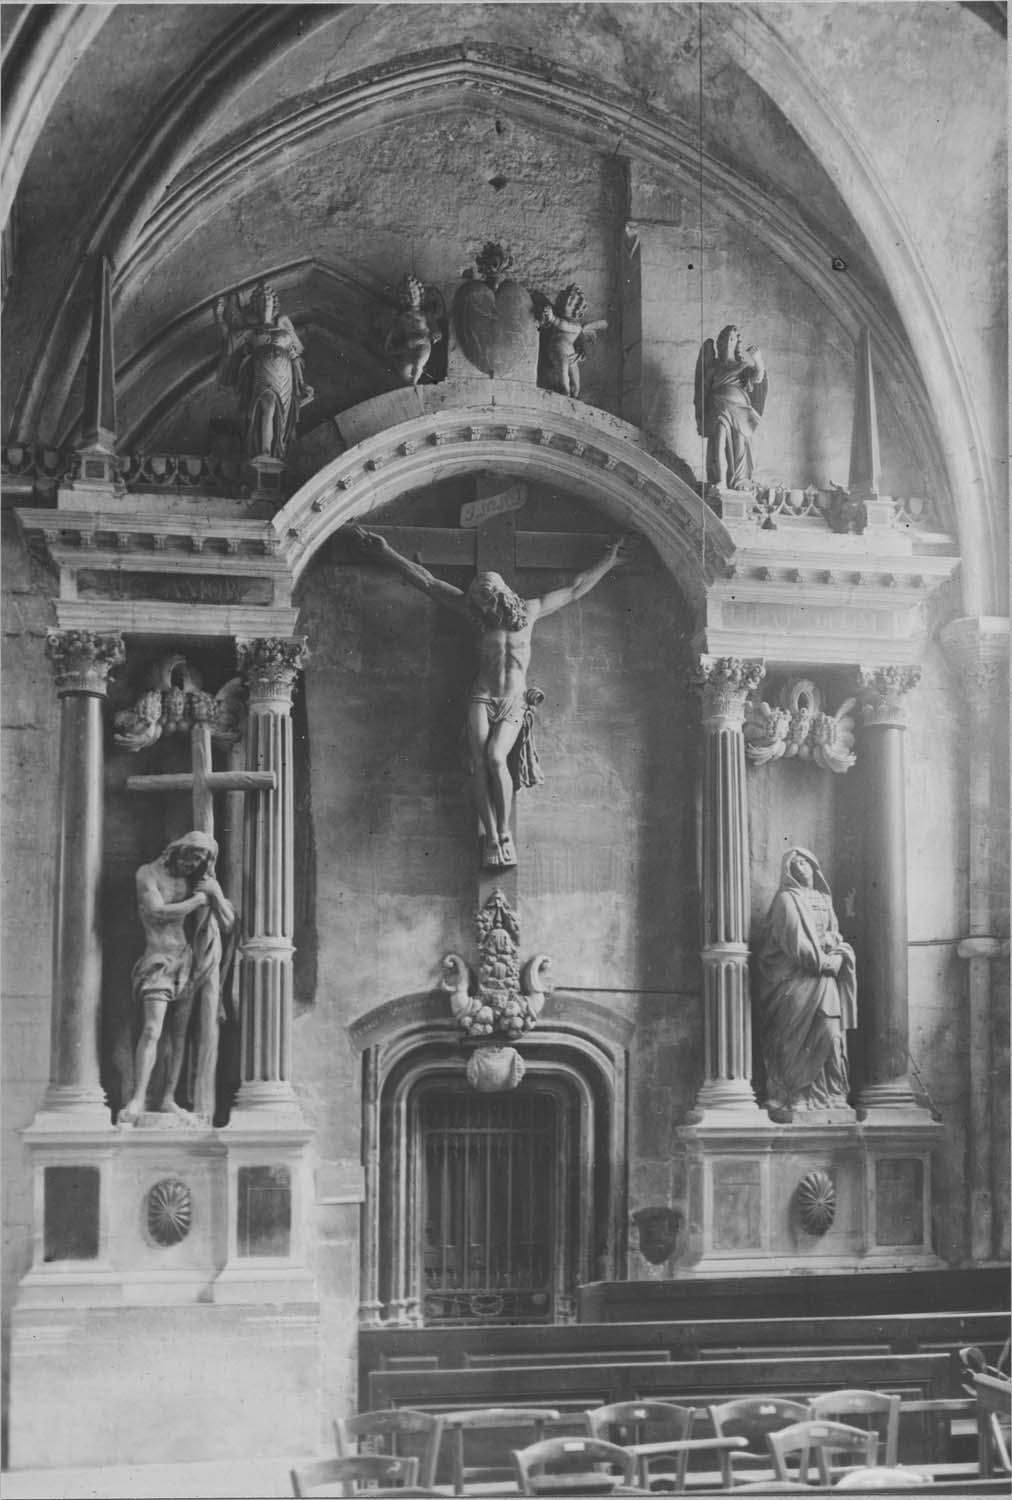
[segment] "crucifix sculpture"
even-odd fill
[[[236,770],[217,772],[212,769],[212,736],[234,743],[239,737],[238,678],[214,697],[205,694],[181,657],[163,664],[164,688],[145,695],[133,709],[117,716],[117,744],[137,751],[166,733],[190,728],[191,764],[190,772],[128,777],[130,791],[168,793],[188,789],[192,798],[192,829],[137,871],[138,906],[147,944],[131,975],[134,999],[144,1005],[142,1027],[136,1050],[133,1093],[116,1123],[134,1125],[145,1111],[146,1095],[167,1018],[165,1077],[156,1112],[186,1123],[208,1123],[213,1120],[224,952],[234,948],[235,913],[215,876],[218,847],[214,837],[214,792],[250,793],[277,789],[277,773]],[[174,1101],[194,1004],[198,1008],[192,1115]]]
[[[532,713],[543,695],[528,687],[527,673],[531,658],[533,628],[538,621],[584,596],[628,556],[628,539],[614,539],[596,563],[578,574],[568,585],[527,600],[515,592],[508,579],[515,570],[515,536],[512,515],[506,510],[495,517],[496,527],[486,515],[478,529],[475,560],[480,570],[466,591],[435,577],[427,568],[396,550],[385,535],[356,526],[350,532],[365,553],[399,572],[413,586],[439,604],[465,617],[475,629],[478,665],[469,693],[466,725],[474,803],[481,830],[481,862],[484,870],[507,870],[517,865],[512,822],[515,786],[535,784],[541,779],[531,741]]]

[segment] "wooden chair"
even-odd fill
[[[360,1413],[352,1417],[336,1419],[333,1423],[337,1454],[344,1457],[370,1453],[396,1457],[415,1457],[418,1461],[418,1484],[425,1489],[434,1485],[443,1425],[441,1417],[408,1408],[387,1408],[382,1410]]]
[[[935,1477],[931,1474],[914,1468],[884,1467],[856,1467],[834,1482],[833,1489],[838,1490],[887,1490],[920,1488],[932,1484]]]
[[[807,1483],[810,1457],[814,1453],[820,1484],[828,1488],[831,1481],[831,1468],[828,1455],[835,1452],[861,1453],[868,1468],[876,1465],[879,1441],[876,1433],[825,1420],[808,1419],[768,1434],[766,1439],[773,1462],[776,1478],[782,1483],[794,1478]],[[786,1460],[790,1454],[799,1454],[799,1465],[796,1473],[789,1472]]]
[[[884,1445],[883,1467],[895,1467],[898,1461],[898,1443],[901,1400],[900,1396],[856,1389],[825,1393],[815,1397],[810,1401],[810,1413],[813,1418],[842,1421],[852,1426],[871,1427],[870,1422],[850,1420],[855,1417],[880,1418],[874,1428]]]
[[[512,1452],[516,1444],[510,1443],[506,1450],[510,1457],[510,1463],[465,1465],[465,1432],[509,1431],[515,1434],[525,1429],[532,1434],[535,1442],[542,1441],[547,1424],[561,1420],[561,1413],[554,1408],[515,1406],[444,1412],[442,1416],[443,1429],[449,1436],[451,1463],[451,1478],[455,1495],[462,1495],[468,1483],[481,1483],[514,1478]]]
[[[1012,1421],[1012,1383],[1004,1376],[982,1372],[973,1374],[973,1384],[976,1407],[978,1434],[978,1465],[981,1476],[989,1478],[996,1473],[1009,1473],[1012,1469],[1009,1448],[1009,1432]]]
[[[632,1487],[637,1460],[629,1450],[603,1440],[590,1437],[552,1437],[512,1453],[518,1487],[522,1496],[563,1496],[568,1493],[583,1496],[612,1493],[619,1484]],[[617,1476],[594,1466],[608,1464],[621,1470]],[[549,1465],[556,1466],[551,1473],[545,1472]]]
[[[780,1398],[747,1397],[734,1399],[708,1408],[717,1437],[739,1436],[746,1439],[747,1447],[732,1454],[732,1469],[736,1471],[771,1471],[771,1461],[766,1439],[768,1434],[809,1418],[809,1406],[805,1404]]]
[[[585,1411],[585,1419],[589,1436],[626,1446],[657,1441],[679,1441],[689,1438],[696,1409],[659,1401],[623,1401]],[[656,1472],[674,1473],[676,1492],[683,1489],[689,1450],[685,1450],[672,1460],[669,1456],[662,1470],[659,1466]],[[644,1488],[649,1488],[651,1458],[645,1456],[639,1464],[638,1481]],[[658,1466],[665,1460],[654,1459]]]
[[[359,1455],[339,1457],[311,1462],[292,1469],[290,1475],[293,1495],[297,1497],[307,1496],[324,1487],[332,1490],[340,1486],[339,1494],[352,1496],[358,1493],[370,1493],[375,1500],[377,1489],[359,1489],[359,1481],[365,1486],[379,1485],[385,1490],[403,1491],[405,1487],[415,1488],[417,1484],[418,1463],[416,1459],[374,1455]]]
[[[813,1486],[796,1480],[781,1481],[777,1480],[762,1480],[734,1486],[734,1495],[762,1493],[777,1495],[781,1495],[787,1492],[797,1492],[801,1491],[811,1493]]]

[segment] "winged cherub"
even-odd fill
[[[596,340],[597,334],[607,328],[607,321],[584,322],[587,302],[579,286],[573,282],[558,293],[553,304],[545,306],[540,315],[540,348],[538,372],[538,386],[578,399],[581,388],[579,367],[588,349]]]
[[[415,277],[406,273],[397,287],[397,310],[384,339],[384,349],[402,385],[416,386],[424,374],[434,344],[442,340],[440,321],[444,314],[442,299],[435,289],[426,287]]]

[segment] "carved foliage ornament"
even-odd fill
[[[303,668],[309,656],[306,638],[259,638],[247,641],[238,641],[236,646],[238,666],[246,681],[251,702],[280,698],[290,702],[291,694],[297,674]]]
[[[152,685],[131,707],[117,712],[114,721],[114,741],[118,748],[132,752],[143,750],[164,736],[188,733],[196,723],[209,723],[215,740],[223,744],[234,744],[241,736],[244,709],[241,678],[230,679],[215,695],[203,691],[200,675],[180,656],[168,656],[156,663],[152,673]]]
[[[907,722],[906,696],[919,682],[922,674],[920,666],[885,666],[872,668],[859,667],[859,698],[863,720],[865,726],[888,725],[904,727]]]
[[[690,685],[702,692],[702,715],[704,722],[716,719],[726,719],[740,724],[743,720],[748,696],[757,689],[765,675],[765,664],[761,661],[751,661],[727,657],[702,657],[697,668],[690,673]]]
[[[476,1040],[499,1035],[514,1041],[534,1027],[543,1008],[546,995],[546,976],[551,962],[545,954],[534,956],[521,970],[518,958],[519,927],[516,916],[502,891],[496,888],[476,916],[480,955],[477,976],[473,975],[466,961],[459,954],[451,953],[443,958],[444,976],[441,987],[449,993],[452,1013],[466,1035]]]
[[[853,751],[856,703],[854,698],[846,700],[833,716],[822,711],[822,691],[808,679],[794,679],[786,684],[780,694],[780,707],[760,701],[748,703],[743,731],[748,759],[759,766],[783,758],[797,757],[839,774],[846,772],[857,761]]]
[[[120,634],[102,634],[84,630],[51,631],[47,636],[46,651],[53,663],[57,690],[61,692],[78,691],[104,696],[106,692],[108,674],[123,662],[125,654],[123,639]]]

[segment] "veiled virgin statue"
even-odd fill
[[[853,948],[841,937],[829,886],[813,853],[797,846],[783,855],[780,885],[768,912],[758,952],[759,1017],[768,1091],[767,1106],[772,1117],[786,1119],[804,1111],[846,1107],[849,1084],[846,1032],[857,1025],[855,957]]]

